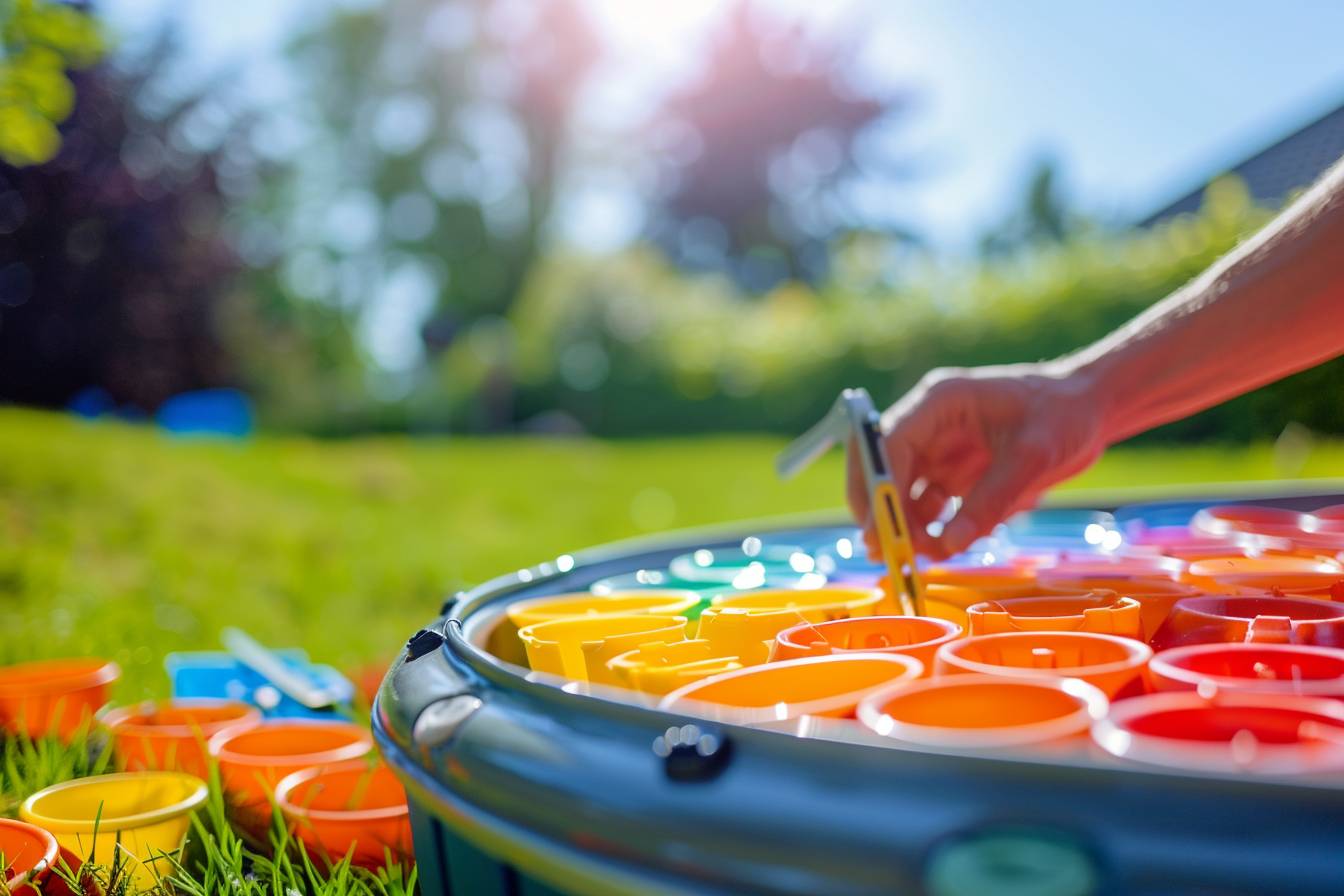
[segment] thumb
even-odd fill
[[[942,547],[949,555],[962,552],[976,539],[987,534],[1012,511],[1025,494],[1031,491],[1037,467],[1030,459],[1036,455],[1029,450],[1002,458],[990,466],[983,476],[974,484],[957,514],[947,525],[941,537]]]

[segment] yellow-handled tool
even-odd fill
[[[777,459],[776,468],[781,478],[791,478],[837,444],[849,438],[854,441],[862,467],[884,563],[888,567],[892,590],[906,615],[923,615],[924,606],[922,585],[916,567],[916,560],[899,495],[889,473],[881,447],[880,417],[868,392],[862,388],[845,389],[831,410],[822,420],[788,446]]]

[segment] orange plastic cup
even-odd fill
[[[860,722],[879,735],[912,745],[959,749],[986,749],[1033,745],[1064,745],[1082,740],[1093,723],[1105,715],[1108,703],[1104,694],[1094,686],[1074,678],[1016,678],[994,675],[958,675],[945,678],[934,678],[874,691],[863,699],[856,710]]]
[[[951,642],[940,647],[935,660],[935,674],[975,673],[1019,677],[1060,677],[1081,679],[1094,685],[1109,697],[1113,697],[1140,676],[1153,651],[1145,644],[1134,639],[1098,633],[1041,631],[1037,632],[1015,632],[977,636]]]
[[[847,587],[824,587],[810,590],[773,589],[716,596],[710,607],[702,613],[698,623],[697,638],[710,641],[716,652],[738,656],[745,665],[755,665],[767,661],[775,637],[780,632],[801,622],[818,623],[851,617],[872,615],[886,597],[880,589]]]
[[[40,885],[48,876],[47,871],[55,864],[58,853],[58,845],[54,836],[45,830],[32,824],[0,817],[0,857],[4,858],[0,866],[0,879],[3,883],[3,892],[20,896],[28,896],[39,892],[34,885]]]
[[[1027,596],[1034,593],[1037,582],[1037,567],[1029,565],[1010,565],[987,567],[950,567],[934,565],[921,573],[927,586],[952,586],[969,589],[980,594],[979,600],[999,599],[1012,597]]]
[[[358,760],[302,770],[286,776],[276,788],[276,801],[292,832],[304,845],[308,852],[334,865],[350,853],[354,864],[373,869],[384,867],[388,858],[405,865],[413,861],[412,839],[407,800],[402,784],[385,764]]]
[[[848,654],[794,659],[718,674],[670,692],[660,703],[659,708],[667,711],[693,714],[722,721],[745,725],[778,722],[806,716],[852,717],[856,706],[865,695],[877,688],[899,681],[913,680],[923,674],[923,665],[912,657],[894,654]]]
[[[208,780],[209,776],[207,744],[213,736],[227,729],[254,727],[263,721],[260,711],[245,703],[223,700],[201,699],[180,699],[158,702],[146,702],[113,710],[101,719],[113,735],[115,752],[122,766],[128,771],[159,770],[183,771]]]
[[[1205,596],[1178,601],[1164,625],[1153,636],[1151,643],[1158,650],[1198,643],[1229,642],[1287,643],[1344,647],[1344,605],[1334,602],[1297,597],[1286,597],[1266,594],[1259,596]]]
[[[832,621],[815,624],[802,623],[778,633],[772,650],[771,659],[776,661],[806,657],[857,652],[902,654],[916,658],[925,666],[925,674],[931,674],[935,652],[941,645],[961,636],[963,627],[944,619],[904,616],[871,616]]]
[[[986,601],[1028,596],[1039,592],[1039,587],[1033,584],[984,590],[967,586],[948,584],[926,584],[925,589],[924,611],[926,616],[953,622],[966,630],[970,626],[966,610],[972,605]]]
[[[1149,675],[1154,687],[1159,690],[1199,690],[1203,693],[1246,692],[1285,696],[1303,696],[1344,698],[1344,649],[1280,644],[1210,643],[1173,648],[1156,654],[1149,663]]]
[[[710,676],[743,668],[744,665],[736,655],[724,655],[716,651],[713,644],[706,640],[688,640],[671,643],[659,642],[645,644],[615,657],[608,662],[608,667],[622,684],[648,695],[661,696],[675,689]]]
[[[349,722],[304,720],[268,720],[253,728],[239,730],[227,729],[216,734],[208,744],[209,753],[218,761],[221,784],[232,806],[245,823],[265,826],[270,817],[270,803],[276,786],[288,775],[307,768],[327,766],[364,756],[373,750],[372,738],[363,728]]]
[[[1316,591],[1328,593],[1332,585],[1344,579],[1344,566],[1333,560],[1313,556],[1268,554],[1261,556],[1234,556],[1204,559],[1191,563],[1185,575],[1185,581],[1211,592],[1228,594],[1276,590],[1286,593],[1298,593]]]
[[[1141,639],[1142,629],[1140,604],[1136,600],[1110,592],[1094,591],[1084,595],[1038,596],[989,601],[973,605],[967,610],[971,636],[1017,631],[1077,631],[1101,633]]]
[[[1095,744],[1118,758],[1146,764],[1204,771],[1245,772],[1285,775],[1344,770],[1344,706],[1339,701],[1307,697],[1232,692],[1206,697],[1192,690],[1144,695],[1113,704],[1109,713],[1092,727]]]
[[[1042,571],[1040,578],[1042,594],[1067,594],[1101,590],[1108,590],[1137,601],[1140,606],[1142,633],[1150,638],[1163,624],[1177,601],[1184,598],[1200,596],[1204,593],[1194,586],[1161,578],[1131,577],[1076,577],[1066,569]]]
[[[6,731],[25,734],[31,738],[55,736],[67,741],[91,725],[95,712],[107,702],[109,688],[120,676],[120,668],[114,662],[93,658],[83,659],[62,659],[23,663],[0,668],[0,723]]]

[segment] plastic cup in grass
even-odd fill
[[[182,699],[155,702],[151,701],[115,709],[105,714],[101,720],[113,735],[114,749],[120,763],[128,771],[157,770],[178,770],[204,778],[208,777],[208,741],[223,730],[251,728],[261,723],[262,717],[258,709],[242,702],[202,699]]]
[[[235,818],[250,831],[266,830],[271,816],[270,805],[276,787],[283,778],[302,769],[326,766],[363,757],[373,750],[372,738],[365,729],[348,721],[288,720],[270,720],[249,729],[220,731],[208,744],[209,753],[217,760],[222,788]]]
[[[20,818],[52,833],[60,845],[77,856],[111,868],[114,861],[129,862],[129,878],[142,888],[172,874],[176,867],[171,857],[182,845],[189,828],[191,813],[205,802],[208,788],[203,780],[182,772],[155,771],[122,773],[88,777],[53,785],[27,798],[20,807]]]
[[[57,840],[49,831],[25,822],[0,817],[0,891],[18,896],[28,896],[39,892],[37,888],[49,877],[48,872],[57,860],[58,850]]]
[[[373,869],[383,868],[389,860],[403,864],[413,862],[410,821],[406,795],[399,780],[382,762],[353,761],[301,770],[284,778],[276,788],[276,802],[293,833],[309,853],[329,865],[337,864],[349,852],[355,865]]]
[[[52,736],[68,741],[90,726],[96,713],[108,700],[110,686],[121,676],[117,663],[95,658],[36,661],[0,667],[0,723],[8,732],[24,734],[32,738]]]

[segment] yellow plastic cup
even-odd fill
[[[671,643],[661,642],[648,643],[615,657],[607,665],[623,685],[652,696],[662,696],[678,688],[710,676],[743,668],[743,664],[736,655],[718,653],[711,642],[704,640],[688,640]]]
[[[779,722],[804,716],[851,717],[860,700],[874,689],[921,677],[924,665],[912,657],[896,654],[867,654],[857,653],[786,660],[724,673],[689,684],[670,693],[659,704],[659,709],[692,714],[730,723],[746,725]]]
[[[207,784],[197,777],[180,772],[154,771],[101,775],[61,783],[32,794],[20,807],[21,819],[51,832],[63,848],[98,864],[111,866],[119,850],[123,861],[129,860],[130,877],[138,885],[147,886],[172,873],[175,865],[169,856],[181,847],[189,827],[191,813],[207,800]]]
[[[685,615],[702,601],[702,597],[694,592],[683,590],[648,590],[636,592],[619,592],[607,595],[595,595],[587,592],[564,594],[521,601],[510,606],[507,611],[508,618],[519,630],[535,624],[563,619],[616,615]]]
[[[1097,633],[1040,631],[1036,632],[1014,632],[976,636],[947,643],[936,654],[935,674],[973,673],[1009,676],[1018,678],[1039,677],[1077,678],[1091,683],[1111,698],[1140,677],[1153,653],[1152,647],[1135,639]]]
[[[988,601],[973,605],[967,609],[971,636],[1017,631],[1077,631],[1101,633],[1141,639],[1142,631],[1141,608],[1137,600],[1107,591],[1081,595],[1037,596]]]
[[[621,682],[607,664],[614,657],[647,643],[685,640],[687,620],[684,616],[630,614],[559,619],[530,625],[519,632],[531,670],[565,677],[572,680],[619,686]]]
[[[881,589],[824,587],[812,590],[775,589],[718,596],[699,618],[697,637],[709,641],[717,653],[737,655],[745,665],[756,665],[767,661],[775,637],[782,631],[802,622],[819,623],[852,617],[874,615],[885,597]]]

